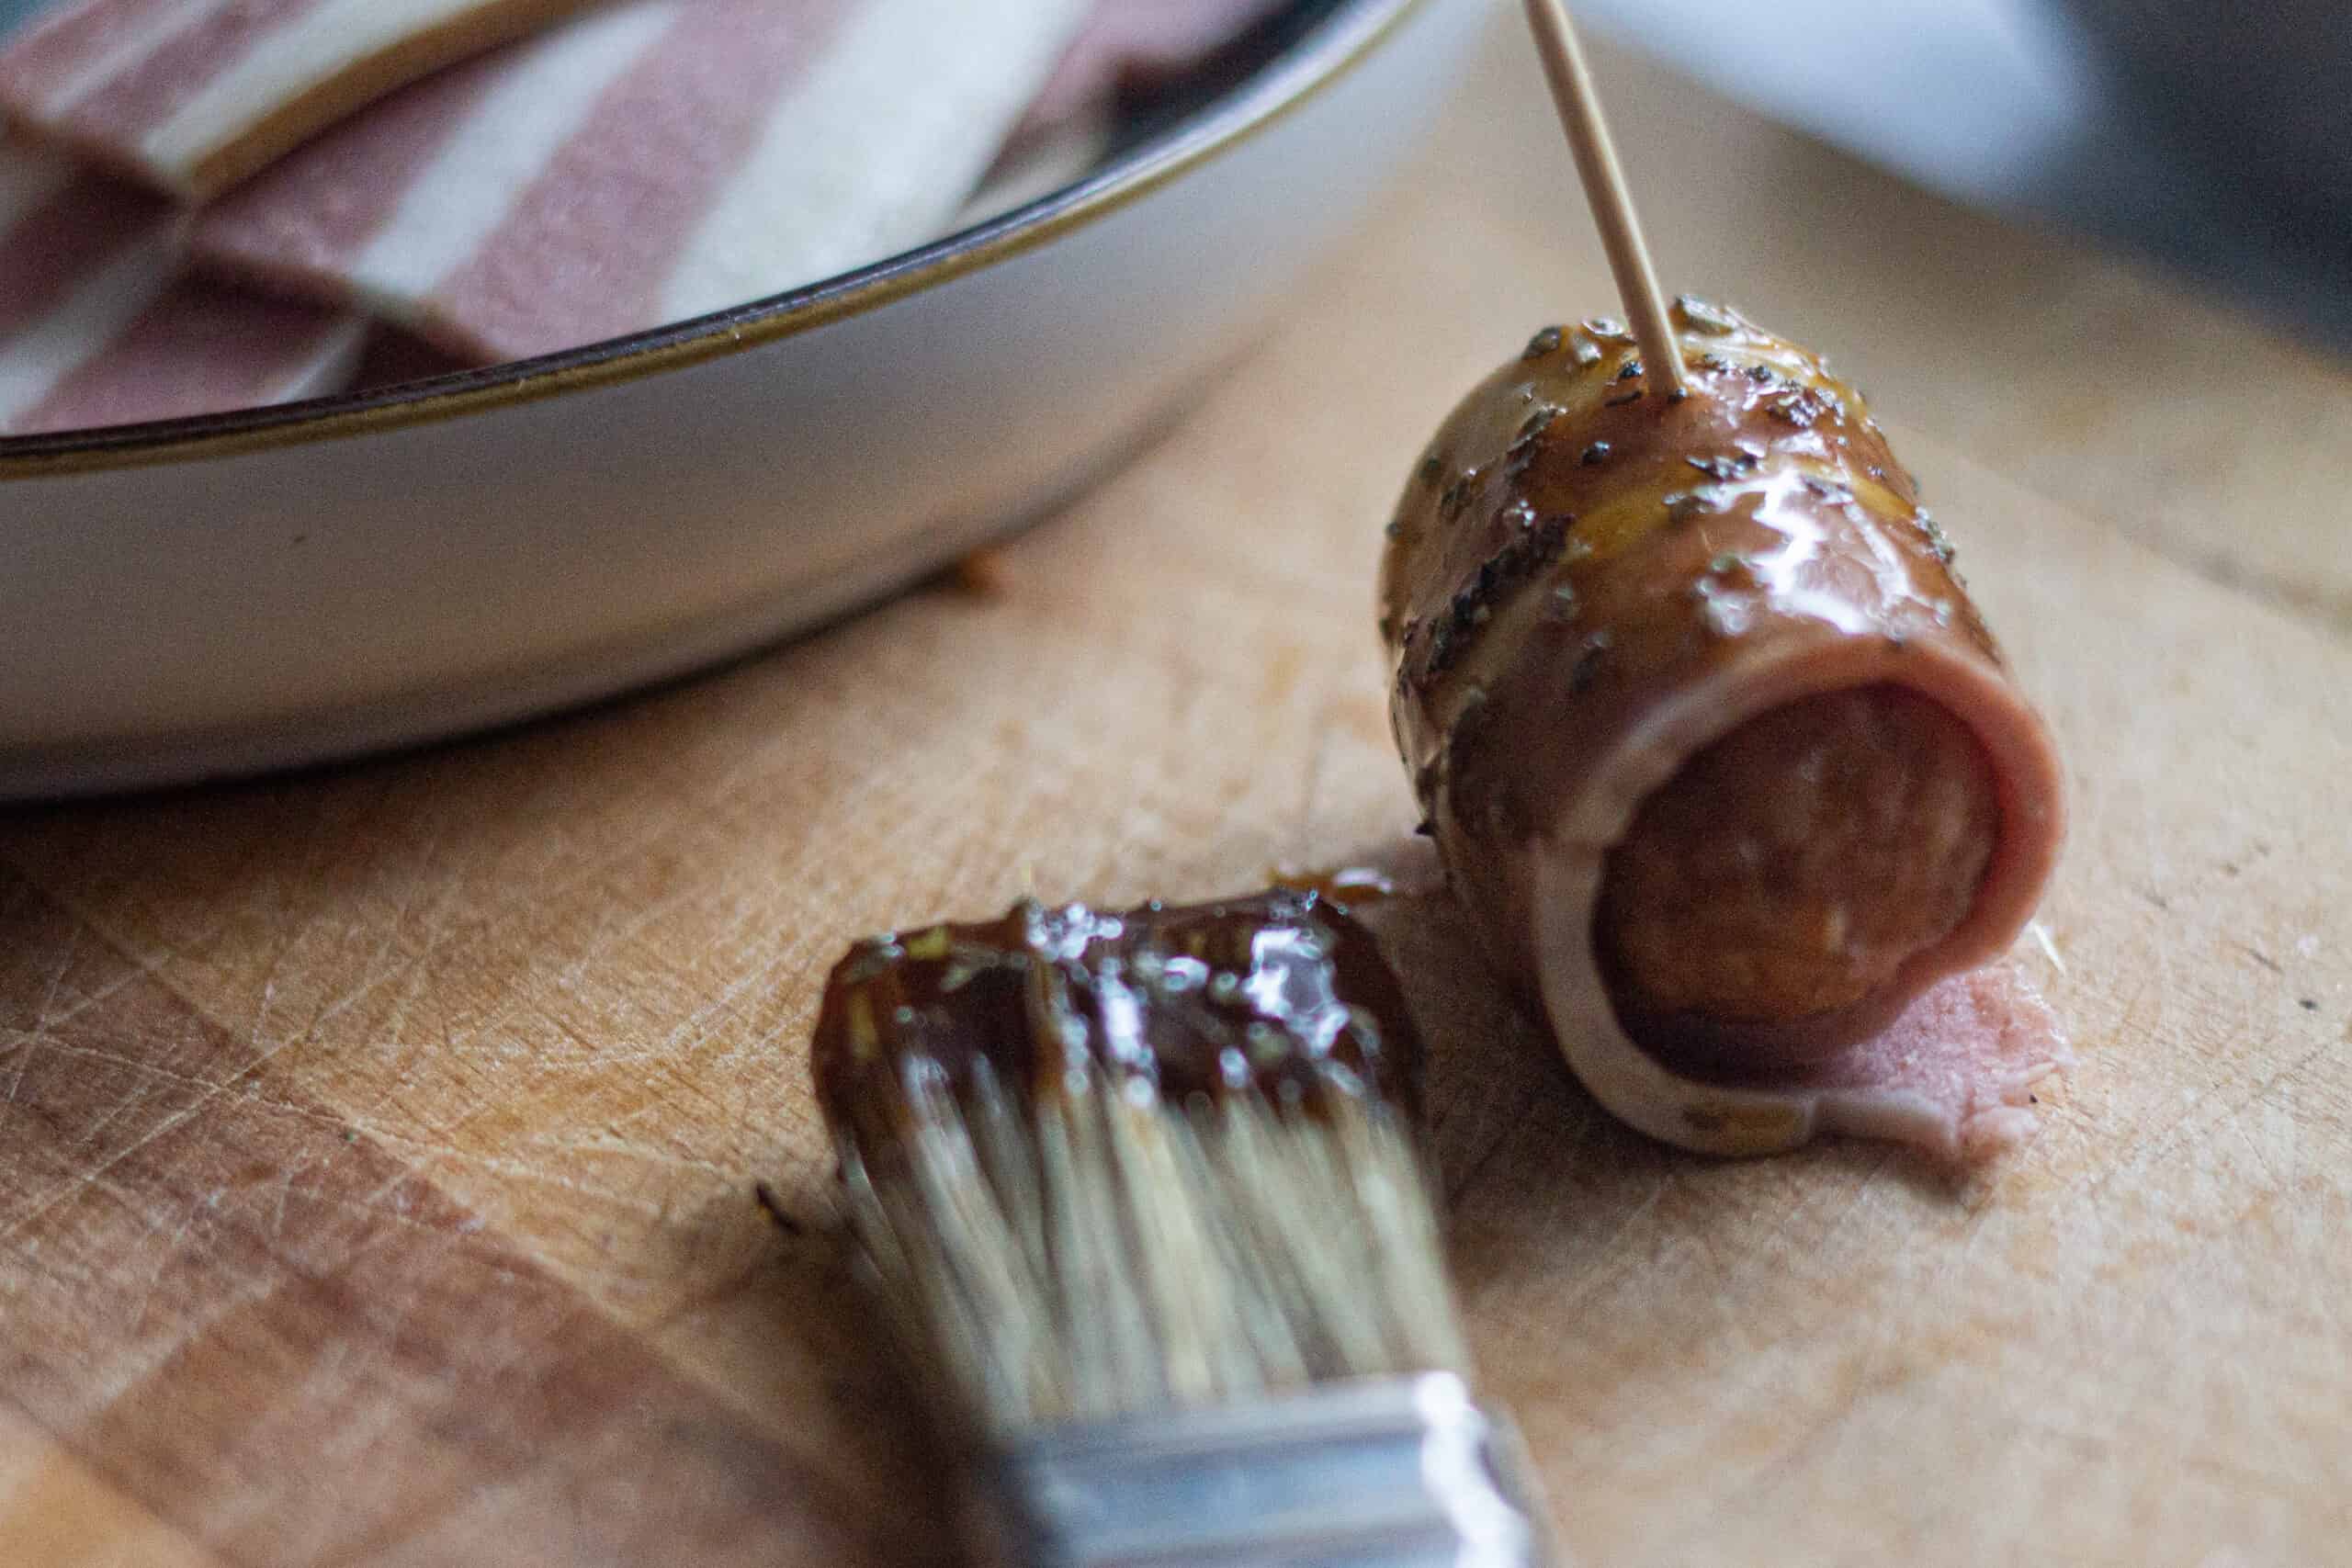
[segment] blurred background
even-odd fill
[[[2075,231],[2169,266],[2281,322],[2352,349],[2352,4],[2343,0],[2274,0],[2237,8],[2199,0],[1583,0],[1575,9],[1588,26],[1749,107],[1962,201]],[[50,0],[0,0],[2,31]]]
[[[2171,267],[2290,328],[2315,333],[2338,350],[2352,347],[2352,5],[2340,0],[2278,0],[2239,8],[2190,0],[1581,0],[1587,25],[1755,109],[1970,204],[2073,231]]]

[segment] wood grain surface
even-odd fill
[[[1544,321],[1611,308],[1532,64],[1508,28],[1416,177],[1256,354],[1138,464],[971,573],[784,649],[595,712],[413,756],[231,788],[0,816],[0,1562],[52,1564],[913,1564],[952,1562],[939,1469],[825,1225],[829,1159],[809,1098],[803,1042],[826,964],[853,935],[922,917],[991,913],[1021,892],[1114,902],[1249,888],[1271,871],[1397,852],[1413,809],[1386,737],[1370,594],[1382,524],[1423,437],[1460,392]],[[2034,1144],[1965,1182],[1862,1145],[1742,1165],[1676,1156],[1609,1124],[1490,987],[1441,902],[1382,914],[1432,1033],[1432,1124],[1456,1267],[1489,1391],[1520,1413],[1577,1559],[1597,1564],[2340,1562],[2352,1524],[2352,856],[2343,818],[2352,765],[2352,568],[2338,538],[2352,377],[2098,258],[1946,207],[1607,51],[1598,61],[1669,285],[1724,297],[1857,371],[1961,546],[1962,563],[2067,747],[2077,823],[2037,965],[2082,1053]],[[752,1199],[765,1178],[800,1229],[780,1233]]]

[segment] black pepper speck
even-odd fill
[[[1600,677],[1611,639],[1606,632],[1595,634],[1588,639],[1571,671],[1570,682],[1571,693],[1580,694],[1589,689]]]
[[[1679,523],[1700,515],[1715,513],[1724,510],[1724,497],[1712,487],[1703,487],[1693,491],[1668,494],[1662,499],[1670,522]]]
[[[1399,666],[1399,690],[1407,693],[1443,675],[1475,642],[1501,598],[1566,555],[1573,517],[1555,513],[1515,533],[1502,547],[1481,564],[1476,575],[1454,594],[1445,610],[1423,625],[1408,625]]]

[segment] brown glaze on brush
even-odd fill
[[[894,1146],[907,1130],[874,1122],[907,1104],[919,1079],[957,1097],[982,1072],[1038,1100],[1115,1089],[1179,1106],[1193,1097],[1260,1096],[1279,1108],[1313,1113],[1337,1097],[1376,1099],[1411,1109],[1418,1073],[1419,1043],[1396,982],[1364,929],[1343,911],[1310,892],[1282,890],[1184,908],[1153,905],[1118,914],[1024,902],[1001,919],[867,938],[837,964],[825,993],[812,1050],[818,1093],[826,1117],[870,1151]]]
[[[1382,583],[1382,631],[1396,660],[1391,711],[1399,745],[1451,876],[1511,967],[1544,995],[1590,989],[1584,976],[1555,985],[1559,890],[1589,906],[1577,940],[1606,998],[1604,1030],[1623,1030],[1679,1073],[1767,1083],[1789,1063],[1823,1058],[1877,1033],[1927,987],[2003,949],[2030,912],[2053,858],[2060,821],[2055,757],[1951,565],[1952,550],[1858,394],[1813,355],[1724,310],[1686,299],[1672,312],[1690,384],[1685,398],[1653,396],[1632,336],[1608,320],[1544,331],[1458,407],[1419,463],[1390,530]],[[1562,1036],[1590,1022],[1555,1016]]]
[[[989,1562],[1471,1561],[1532,1567],[1547,1560],[1507,1440],[1465,1399],[1467,1356],[1409,1115],[1417,1043],[1396,984],[1362,926],[1315,893],[1281,889],[1212,905],[1112,913],[1023,903],[1001,919],[886,935],[860,944],[834,971],[818,1024],[813,1058],[820,1100],[840,1157],[842,1208],[888,1314],[953,1446],[965,1451],[978,1555]]]

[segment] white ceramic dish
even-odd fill
[[[195,421],[0,441],[0,799],[163,784],[341,757],[527,716],[691,669],[866,603],[1019,524],[1102,469],[1238,349],[1419,141],[1488,11],[1482,0],[1328,0],[1316,23],[1245,83],[1074,186],[929,247],[815,287],[634,338],[406,389]]]

